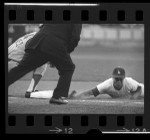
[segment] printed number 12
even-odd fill
[[[73,134],[73,131],[72,133],[73,129],[71,128],[65,128],[65,133],[69,134]]]

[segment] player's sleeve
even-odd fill
[[[142,88],[141,84],[132,78],[130,77],[128,78],[127,79],[128,87],[130,91],[131,92],[135,92],[140,86]]]
[[[91,90],[93,94],[95,97],[99,95],[100,93],[97,88],[96,86],[95,88],[94,88]]]
[[[111,80],[113,79],[109,78],[111,79],[108,79],[101,83],[96,86],[97,87],[92,89],[93,94],[95,97],[99,95],[100,94],[104,94],[106,90],[107,91],[108,90],[111,84]]]

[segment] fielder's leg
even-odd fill
[[[16,81],[22,77],[29,72],[37,68],[38,67],[39,67],[48,61],[46,56],[40,52],[34,51],[33,51],[30,50],[26,52],[22,60],[21,61],[20,63],[19,61],[19,65],[15,67],[8,72],[8,87]]]
[[[54,92],[52,98],[50,99],[50,103],[65,104],[69,101],[65,100],[64,99],[63,97],[67,98],[68,96],[68,94],[72,78],[73,72],[74,74],[75,65],[74,65],[70,56],[69,54],[67,59],[63,58],[65,59],[59,59],[55,58],[51,59],[53,60],[52,62],[55,66],[57,69],[59,73],[59,78],[56,88],[55,87]]]
[[[35,70],[33,71],[33,75],[29,86],[25,94],[26,99],[27,98],[30,98],[32,92],[35,92],[37,88],[37,86],[39,82],[44,75],[46,71],[47,67],[47,64],[45,64]],[[37,97],[41,96],[39,94],[41,93],[38,93],[37,96]]]
[[[27,92],[33,92],[37,89],[37,85],[41,79],[44,75],[46,71],[47,67],[47,64],[45,64],[35,70],[33,71],[33,75],[29,86],[27,90]]]

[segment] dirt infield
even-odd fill
[[[110,47],[99,45],[88,47],[82,47],[78,46],[75,51],[71,55],[72,59],[76,66],[75,72],[74,72],[70,89],[69,94],[72,90],[76,90],[78,92],[86,90],[91,88],[96,87],[96,85],[110,77],[113,69],[117,66],[121,66],[125,68],[127,76],[131,77],[140,82],[144,83],[144,50],[143,46],[131,46],[125,47],[118,43],[114,46]],[[76,114],[80,113],[87,114],[140,114],[144,113],[144,101],[117,100],[112,99],[106,95],[102,97],[101,95],[100,99],[76,100],[69,100],[69,103],[66,105],[55,105],[49,104],[49,99],[25,99],[24,95],[29,85],[31,79],[32,73],[29,73],[18,81],[9,87],[8,94],[8,113],[20,113],[18,114],[26,113],[41,113],[48,114],[46,113],[59,114]],[[38,86],[38,90],[53,90],[56,86],[58,78],[58,73],[56,69],[48,68],[44,76],[40,82]]]
[[[113,99],[107,95],[101,95],[96,98],[92,97],[85,100],[69,100],[69,103],[66,105],[59,105],[49,104],[49,99],[38,99],[24,98],[25,90],[29,83],[29,81],[18,81],[9,88],[8,99],[8,113],[13,114],[13,113],[22,114],[143,114],[144,112],[144,102],[143,100],[139,100],[119,99]],[[98,82],[72,82],[70,90],[78,89],[77,92],[80,92],[87,89],[94,87]],[[39,89],[43,90],[44,89],[51,89],[51,90],[55,87],[57,82],[55,81],[41,81],[39,85]]]
[[[59,105],[49,104],[49,99],[29,99],[14,97],[9,97],[8,101],[9,103],[8,108],[8,112],[12,114],[14,113],[21,114],[143,114],[144,112],[144,102],[142,101],[138,101],[120,100],[105,99],[93,100],[67,100],[70,102],[66,105]]]

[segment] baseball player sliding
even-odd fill
[[[21,37],[12,44],[8,49],[8,71],[9,71],[16,66],[17,66],[24,56],[25,52],[25,47],[29,40],[33,38],[36,33],[37,32],[33,32],[33,33],[28,34],[22,37]],[[40,80],[46,71],[47,67],[48,64],[46,64],[42,65],[42,66],[38,68],[33,71],[33,75],[29,86],[26,92],[25,97],[30,97],[31,92],[35,92],[37,88],[37,85]]]
[[[113,98],[120,98],[125,99],[123,98],[132,99],[143,99],[144,97],[144,84],[140,83],[136,81],[130,77],[126,77],[125,74],[125,70],[121,67],[117,67],[113,70],[112,77],[99,84],[94,88],[80,93],[77,93],[75,90],[70,93],[68,97],[68,99],[86,99],[86,98],[91,96],[95,96],[95,97],[101,94],[107,94]],[[53,94],[53,90],[48,90],[50,91],[46,91],[32,92],[30,95],[31,98],[51,98]]]
[[[113,70],[112,77],[99,84],[94,88],[83,92],[82,93],[78,93],[75,91],[72,92],[69,97],[71,99],[80,99],[94,95],[96,97],[101,94],[107,94],[113,98],[122,98],[135,99],[139,99],[144,98],[144,84],[140,83],[136,81],[130,77],[126,77],[125,74],[125,70],[121,67],[117,67]]]

